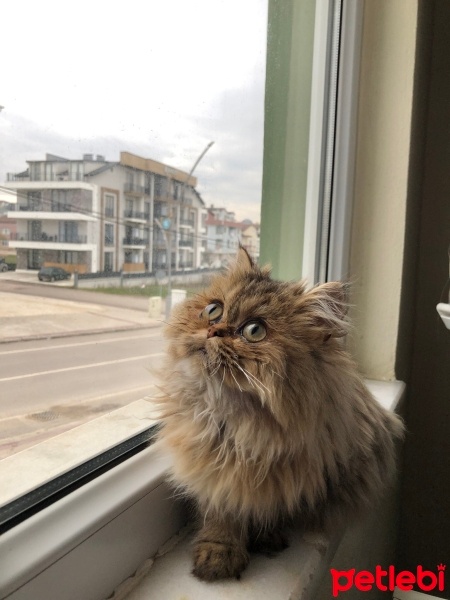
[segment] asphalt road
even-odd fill
[[[152,372],[160,363],[164,347],[160,328],[140,331],[114,332],[84,336],[19,342],[0,345],[0,458],[24,448],[55,434],[155,392],[156,377]]]

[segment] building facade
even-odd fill
[[[210,267],[218,268],[229,265],[236,255],[239,245],[244,246],[256,262],[259,258],[259,226],[247,221],[240,222],[236,221],[234,213],[229,211],[225,208],[218,208],[211,206],[208,210],[207,216],[205,222],[206,227],[205,260]]]
[[[77,272],[117,271],[134,272],[153,271],[167,267],[168,248],[171,248],[171,265],[174,270],[198,268],[202,265],[205,206],[196,188],[196,178],[162,163],[121,151],[120,162],[107,162],[103,156],[87,154],[80,160],[72,160],[48,154],[44,161],[28,161],[28,169],[21,173],[8,175],[6,187],[17,192],[16,209],[7,215],[17,221],[17,231],[9,245],[17,250],[17,269],[37,269],[44,265],[57,265]]]

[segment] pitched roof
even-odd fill
[[[121,163],[115,162],[108,162],[107,164],[103,165],[100,167],[89,172],[90,173],[85,173],[86,177],[94,175],[96,175],[105,171],[111,169],[115,166],[119,165]]]

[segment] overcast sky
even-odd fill
[[[236,213],[237,218],[259,220],[261,191],[267,0],[128,0],[124,3],[96,0],[67,3],[60,0],[3,0],[1,12],[0,54],[2,58],[0,103],[4,108],[0,115],[0,185],[5,181],[7,172],[18,172],[26,168],[26,160],[44,159],[46,152],[79,159],[83,153],[104,154],[107,160],[117,161],[122,149],[189,171],[210,140],[215,142],[197,168],[198,188],[207,205],[225,206]]]

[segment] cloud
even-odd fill
[[[96,27],[105,14],[95,3],[89,11],[74,16],[77,25],[72,31],[83,31],[97,43],[97,48],[69,32],[55,29],[53,19],[41,19],[39,29],[30,24],[27,30],[27,45],[16,47],[14,58],[5,65],[4,79],[8,81],[0,101],[6,107],[0,114],[0,184],[5,181],[7,172],[19,172],[25,169],[27,160],[41,160],[49,153],[80,159],[84,153],[101,154],[111,161],[119,160],[120,151],[127,151],[189,171],[210,140],[215,142],[197,167],[198,188],[206,203],[224,206],[236,212],[238,218],[259,219],[262,174],[263,112],[267,0],[195,0],[191,3],[175,0],[152,4],[138,0],[129,0],[138,12],[118,10],[108,4],[108,28]],[[21,9],[15,1],[9,0],[4,7],[10,22],[16,21]],[[57,11],[59,5],[51,0],[42,0],[36,13]],[[5,30],[0,39],[0,49],[14,43],[16,33]],[[29,47],[33,47],[33,62],[44,66],[39,69],[29,69]]]
[[[43,160],[47,152],[75,159],[87,153],[104,155],[107,160],[119,160],[120,151],[128,151],[169,164],[188,172],[209,141],[215,142],[196,168],[195,175],[198,179],[198,189],[207,205],[224,206],[237,213],[239,219],[250,218],[255,221],[259,220],[262,170],[263,140],[263,82],[259,81],[244,93],[240,90],[227,91],[216,99],[215,112],[192,123],[185,117],[178,116],[179,134],[173,137],[162,131],[150,136],[140,128],[119,136],[71,137],[42,126],[20,116],[3,113],[0,134],[3,140],[0,150],[0,182],[5,182],[7,172],[17,173],[27,169],[26,160]]]

